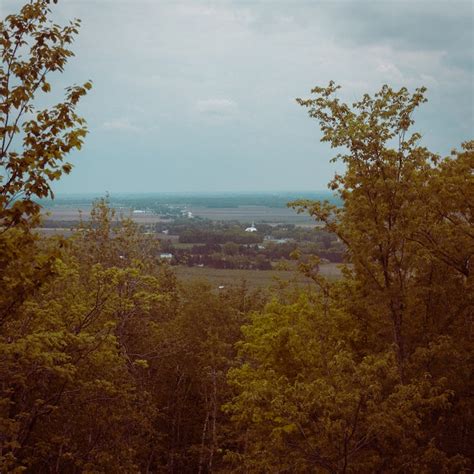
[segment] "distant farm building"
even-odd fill
[[[169,260],[173,259],[173,254],[169,253],[161,253],[160,255],[160,259],[165,260]]]

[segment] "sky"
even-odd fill
[[[299,0],[262,1],[60,0],[54,7],[54,20],[62,24],[75,17],[82,20],[81,31],[73,46],[76,56],[69,62],[66,72],[49,78],[55,90],[91,79],[95,86],[82,103],[79,111],[87,120],[90,133],[81,152],[72,154],[73,172],[53,186],[57,193],[297,191],[323,190],[339,166],[329,162],[335,151],[320,142],[321,135],[316,122],[295,101],[296,97],[309,97],[311,88],[325,85],[332,79],[342,86],[339,96],[351,104],[366,92],[373,94],[385,83],[395,88],[426,86],[428,101],[414,117],[424,145],[443,156],[473,136],[474,118],[473,50],[474,46],[473,1]],[[19,9],[22,0],[1,0],[0,11],[2,17]]]

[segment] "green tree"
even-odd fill
[[[156,393],[157,380],[155,360],[161,357],[160,346],[163,325],[176,316],[176,288],[170,274],[158,262],[157,258],[148,258],[148,239],[129,221],[110,226],[115,216],[102,200],[94,206],[91,220],[83,225],[56,257],[54,278],[49,278],[35,294],[30,294],[14,316],[5,323],[0,341],[0,368],[2,387],[0,394],[0,423],[2,435],[2,455],[0,459],[2,470],[25,469],[36,472],[128,471],[134,472],[151,464],[160,447],[160,421]]]
[[[48,80],[50,74],[63,71],[67,61],[73,54],[69,47],[78,31],[79,21],[75,20],[63,28],[51,22],[49,1],[39,0],[27,3],[19,13],[10,15],[0,23],[0,42],[1,54],[0,77],[0,210],[0,325],[8,318],[13,317],[15,311],[28,294],[35,292],[53,271],[55,255],[47,255],[38,248],[38,237],[30,231],[39,221],[40,206],[35,199],[53,196],[51,182],[60,178],[63,173],[69,173],[72,165],[64,161],[68,153],[81,147],[83,138],[86,134],[85,121],[75,113],[79,101],[91,87],[91,82],[67,88],[65,100],[50,108],[38,109],[34,105],[38,94],[50,92],[51,86]]]
[[[63,71],[68,60],[74,54],[69,48],[79,30],[80,20],[75,20],[65,27],[58,26],[48,18],[51,12],[49,0],[35,0],[25,5],[18,14],[9,15],[0,25],[1,64],[0,69],[0,167],[6,174],[0,178],[0,221],[4,229],[25,222],[39,213],[40,207],[33,199],[53,196],[50,182],[59,179],[63,173],[69,173],[72,165],[64,161],[66,155],[75,149],[81,148],[83,138],[87,132],[84,119],[76,115],[76,108],[79,101],[91,87],[91,82],[67,88],[64,100],[51,108],[39,109],[35,108],[35,100],[40,92],[48,93],[52,90],[48,78],[51,73]]]
[[[241,349],[242,365],[228,374],[237,394],[227,406],[243,436],[241,450],[228,456],[245,470],[295,472],[455,472],[472,465],[474,454],[467,440],[473,425],[472,373],[474,348],[470,334],[474,292],[470,268],[473,252],[472,218],[474,153],[472,143],[465,143],[462,150],[443,160],[419,144],[420,134],[410,132],[414,110],[425,101],[423,88],[411,94],[404,88],[396,92],[385,85],[373,98],[367,95],[350,107],[336,97],[338,87],[331,83],[325,88],[314,88],[315,99],[297,100],[318,120],[323,134],[322,140],[343,151],[336,158],[346,163],[346,172],[336,175],[329,187],[337,191],[344,205],[340,208],[325,202],[300,201],[291,204],[302,212],[308,212],[346,245],[348,262],[342,282],[330,283],[318,274],[318,258],[301,264],[302,270],[318,284],[318,295],[294,304],[275,304],[253,318],[252,324],[245,327]]]
[[[318,120],[323,133],[322,140],[329,142],[333,148],[344,147],[347,151],[336,156],[347,165],[345,175],[336,175],[330,187],[338,192],[344,203],[341,209],[326,203],[298,202],[293,205],[319,219],[346,244],[355,277],[367,293],[376,319],[382,321],[396,349],[401,382],[405,380],[407,358],[419,342],[418,325],[421,302],[419,298],[420,278],[425,271],[426,250],[430,249],[431,264],[447,266],[444,270],[445,287],[452,285],[454,304],[463,315],[472,301],[465,297],[472,283],[469,273],[469,263],[474,251],[472,233],[465,233],[466,228],[472,228],[473,179],[472,174],[472,143],[463,145],[465,152],[442,160],[419,143],[421,136],[418,132],[410,133],[414,110],[426,100],[424,87],[411,94],[404,88],[396,92],[386,86],[372,98],[366,95],[351,107],[339,101],[335,95],[338,88],[332,83],[326,88],[314,88],[317,99],[297,100],[300,104],[308,108],[310,116]],[[448,253],[447,246],[453,246],[448,235],[439,239],[437,253],[433,243],[429,244],[429,236],[441,228],[457,229],[455,238],[458,255]],[[455,170],[457,182],[446,181],[443,176]],[[443,320],[447,315],[442,310],[436,319]]]

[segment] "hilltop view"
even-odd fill
[[[0,15],[0,473],[322,473],[466,473],[474,471],[474,280],[474,148],[473,3],[465,0],[428,2],[335,0],[331,2],[88,0],[3,0]]]

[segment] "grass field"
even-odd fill
[[[179,279],[184,282],[190,282],[200,280],[206,281],[212,286],[218,288],[220,285],[226,287],[240,284],[244,279],[249,287],[254,289],[259,288],[266,288],[275,285],[280,281],[286,282],[293,281],[301,286],[313,285],[312,281],[296,271],[289,271],[269,270],[265,271],[259,270],[243,270],[217,269],[202,267],[194,267],[179,266],[173,267]],[[337,264],[330,263],[321,265],[320,270],[322,275],[332,279],[336,279],[340,277],[341,273]]]

